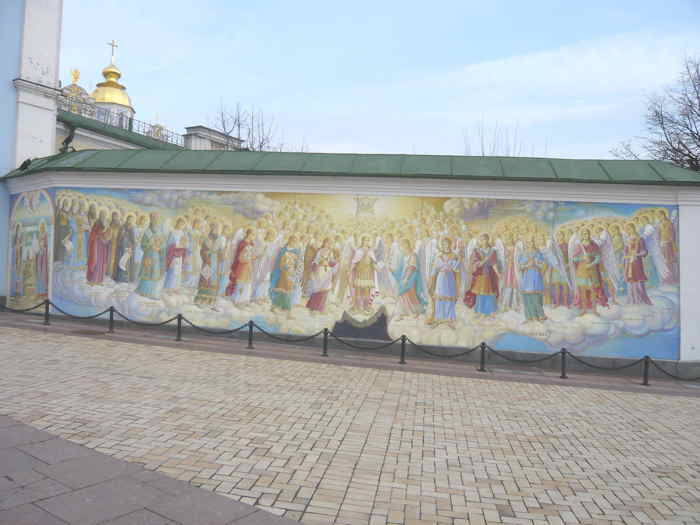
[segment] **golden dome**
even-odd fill
[[[112,63],[102,70],[102,74],[106,81],[97,84],[96,88],[91,95],[95,100],[96,103],[107,103],[116,104],[132,108],[130,97],[128,95],[125,87],[118,82],[122,75],[120,70]]]

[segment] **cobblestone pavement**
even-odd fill
[[[261,508],[306,523],[372,524],[487,523],[535,524],[616,523],[700,523],[700,398],[479,379],[193,351],[7,327],[0,329],[0,412],[69,440]]]

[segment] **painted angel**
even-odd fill
[[[659,228],[651,224],[646,224],[642,229],[640,233],[653,263],[653,267],[656,272],[660,283],[665,284],[669,284],[674,280],[674,276],[666,261],[662,249]]]
[[[503,267],[502,260],[499,260],[499,252],[493,245],[489,234],[484,233],[479,236],[478,244],[471,254],[469,261],[469,271],[471,275],[471,284],[464,297],[464,302],[468,308],[472,308],[481,317],[490,317],[498,311],[499,284],[500,271]]]
[[[619,304],[617,300],[618,292],[624,290],[624,279],[620,272],[620,263],[617,258],[610,234],[606,229],[599,227],[593,239],[598,246],[600,250],[603,271],[603,279],[606,285],[607,293],[613,304]]]

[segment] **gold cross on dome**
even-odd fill
[[[112,41],[107,43],[107,45],[111,46],[112,49],[111,54],[111,61],[113,64],[115,57],[115,50],[118,46],[115,40],[113,39]]]

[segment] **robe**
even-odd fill
[[[574,301],[574,306],[579,309],[584,310],[591,310],[595,308],[596,304],[604,306],[608,306],[607,299],[603,286],[601,254],[600,249],[596,243],[590,241],[585,244],[582,242],[578,243],[571,254],[571,259],[574,264],[576,291]]]
[[[309,278],[308,286],[310,297],[306,305],[310,310],[314,311],[323,312],[325,308],[327,296],[332,287],[333,277],[337,267],[336,261],[332,259],[332,254],[330,249],[326,248],[320,248],[316,253]]]
[[[641,237],[629,241],[625,247],[625,257],[624,276],[625,280],[628,285],[629,295],[629,304],[653,304],[648,296],[646,290],[647,277],[644,268],[643,259],[649,254],[644,241]]]
[[[293,307],[292,297],[297,281],[300,276],[303,264],[300,260],[300,250],[285,246],[280,252],[274,265],[270,280],[270,296],[271,302],[274,307],[289,311]]]
[[[395,269],[394,275],[399,275],[397,279],[397,288],[398,298],[395,313],[396,316],[417,316],[423,313],[425,309],[425,303],[423,286],[424,286],[418,266],[418,261],[415,254],[411,253],[402,258]]]
[[[234,303],[245,303],[250,301],[252,290],[252,272],[253,252],[253,243],[243,239],[239,244],[236,251],[229,276],[229,283],[226,289],[226,295],[231,296]]]
[[[374,255],[371,250],[364,248],[358,248],[355,252],[351,265],[351,272],[350,279],[352,294],[352,308],[359,310],[367,310],[371,308],[374,297],[373,295],[376,288],[375,261]]]
[[[66,259],[67,255],[64,240],[70,233],[69,218],[68,214],[65,211],[61,210],[56,214],[56,220],[54,234],[55,232],[54,241],[54,261],[58,262]]]
[[[135,257],[136,235],[135,227],[125,225],[120,229],[116,245],[116,267],[113,278],[117,282],[132,282],[136,266],[134,261]]]
[[[494,248],[490,247],[486,249],[478,248],[474,250],[470,264],[474,269],[472,273],[472,279],[470,288],[465,294],[464,301],[465,305],[477,312],[484,315],[491,315],[497,311],[497,301],[499,294],[499,288],[498,277],[494,268],[498,262],[497,254]]]
[[[217,237],[211,233],[209,236],[201,239],[199,244],[200,248],[199,252],[201,264],[197,293],[194,299],[195,304],[212,306],[215,305],[219,291],[219,277],[216,271],[218,260],[216,246]]]
[[[564,306],[569,307],[571,304],[571,292],[567,276],[561,272],[555,267],[553,267],[551,277],[551,304],[555,307]],[[558,246],[561,257],[561,262],[565,272],[569,266],[568,246],[566,242],[562,242]]]
[[[186,235],[182,230],[173,230],[170,234],[166,246],[166,275],[164,285],[164,289],[179,289],[182,285],[182,280],[183,260],[187,251],[185,244],[187,240]]]
[[[455,253],[441,253],[434,259],[433,266],[433,272],[431,277],[432,287],[431,285],[434,309],[432,317],[435,322],[451,322],[456,320],[456,305],[458,298],[459,278],[458,280],[459,260]]]
[[[48,295],[49,260],[49,249],[48,245],[49,241],[49,236],[47,232],[38,234],[38,251],[36,257],[37,287],[37,294],[42,295]]]
[[[519,256],[518,264],[522,272],[521,283],[521,290],[523,298],[524,313],[526,320],[544,320],[545,316],[543,308],[543,303],[545,288],[543,269],[545,266],[545,259],[541,252],[536,251],[526,251]]]
[[[109,251],[111,243],[111,231],[103,225],[101,221],[97,221],[92,228],[89,236],[88,245],[87,273],[86,277],[88,284],[95,285],[102,284],[108,269],[109,261]]]
[[[141,247],[143,251],[143,256],[139,276],[139,282],[135,292],[143,296],[153,299],[160,299],[160,297],[165,269],[166,251],[166,244],[164,236],[159,230],[150,227],[144,231],[141,243]]]

